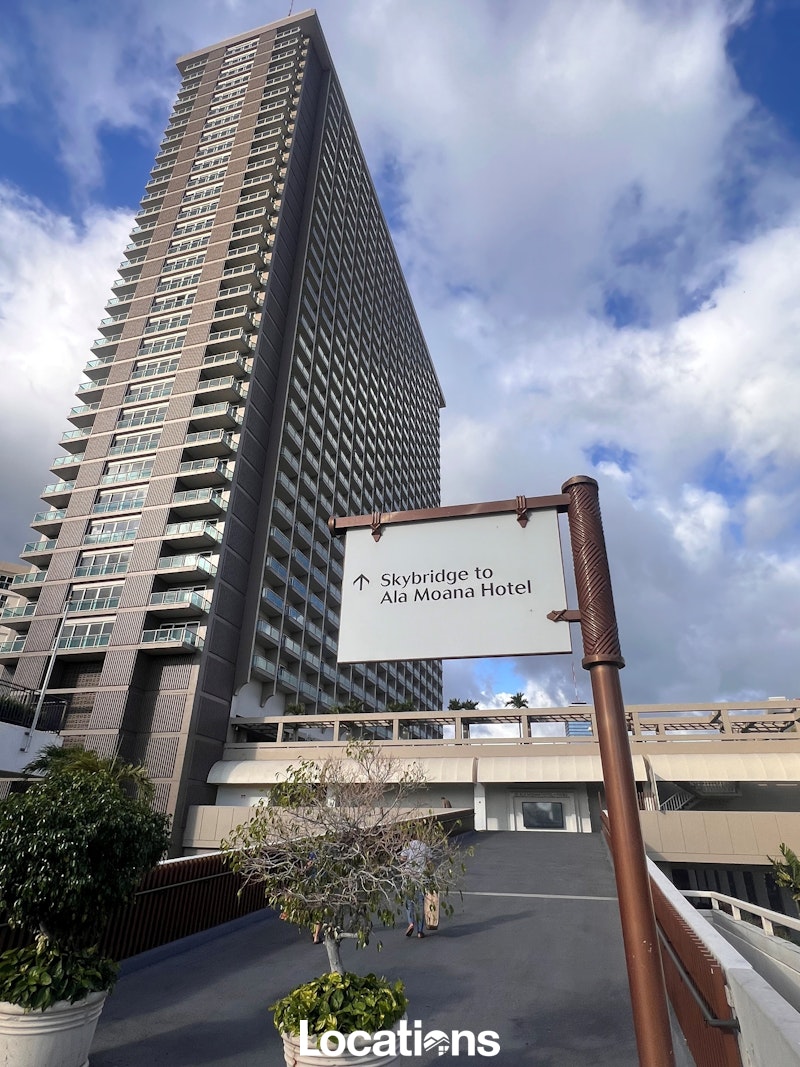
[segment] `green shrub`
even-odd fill
[[[59,1001],[77,1002],[92,992],[110,990],[115,983],[118,967],[113,961],[101,958],[96,948],[82,952],[63,952],[53,946],[46,938],[40,937],[35,944],[0,954],[0,1001],[14,1004],[26,1011],[45,1010]]]
[[[362,976],[349,972],[343,974],[329,973],[299,987],[271,1006],[276,1028],[283,1033],[299,1034],[301,1020],[307,1020],[309,1035],[317,1035],[333,1030],[346,1034],[361,1030],[371,1033],[391,1028],[405,1013],[408,1002],[402,981],[392,983],[373,974]]]

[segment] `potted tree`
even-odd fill
[[[369,742],[353,742],[343,758],[298,762],[245,823],[222,845],[231,866],[249,882],[261,882],[268,902],[287,920],[314,932],[314,940],[324,939],[329,970],[320,977],[297,988],[272,1007],[289,1067],[311,1064],[387,1064],[394,1061],[391,1030],[400,1024],[408,1005],[402,983],[371,975],[360,976],[345,970],[341,955],[342,942],[350,938],[361,948],[368,944],[377,923],[390,927],[410,898],[421,911],[422,894],[434,890],[443,895],[442,910],[453,913],[447,898],[463,870],[461,852],[435,819],[410,806],[414,795],[425,783],[420,768],[402,769]]]
[[[0,1061],[19,1067],[84,1067],[102,1005],[116,978],[116,963],[101,956],[98,946],[111,911],[131,900],[144,874],[158,862],[168,845],[168,818],[151,810],[152,785],[143,770],[81,750],[50,747],[27,770],[44,774],[22,793],[11,794],[0,803],[0,907],[10,926],[25,929],[34,939],[32,944],[0,954]]]

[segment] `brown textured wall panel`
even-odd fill
[[[71,551],[60,551],[55,553],[52,558],[48,568],[48,574],[49,580],[69,579],[72,576],[77,556],[77,552],[73,550]]]
[[[151,480],[147,497],[147,506],[164,505],[171,503],[174,490],[174,477],[166,477]],[[157,460],[167,459],[174,466],[175,470],[164,472],[154,470],[154,474],[174,474],[180,460],[180,456],[177,450],[173,453],[159,453]]]
[[[122,596],[120,600],[120,608],[143,607],[147,605],[152,587],[152,575],[142,573],[129,573],[125,582]]]
[[[170,401],[167,416],[168,421],[188,418],[195,401],[195,392],[192,386],[186,385],[184,388],[191,390],[177,396],[174,395]]]
[[[111,439],[110,434],[103,436],[93,436],[89,438],[86,445],[85,454],[86,460],[101,458],[106,456],[109,448]]]
[[[36,612],[36,616],[55,615],[61,615],[63,610],[68,588],[67,584],[58,584],[47,582],[43,586]]]
[[[68,518],[63,524],[58,539],[59,547],[66,548],[74,548],[82,543],[86,526],[86,522],[85,518],[78,518],[71,521]]]
[[[139,529],[139,537],[159,537],[163,535],[164,529],[166,522],[168,510],[166,507],[160,506],[153,508],[148,508],[143,511]]]
[[[118,737],[116,732],[106,734],[87,734],[84,746],[87,750],[93,751],[103,757],[112,757],[116,754],[118,746]],[[77,737],[73,740],[78,741]]]
[[[111,646],[105,658],[101,679],[101,685],[111,687],[129,685],[132,677],[136,655],[135,650],[125,649],[117,649]]]
[[[47,656],[33,656],[20,659],[14,675],[14,680],[17,685],[29,688],[37,688],[44,674],[45,667],[47,660]]]
[[[161,554],[161,544],[157,541],[137,541],[134,544],[129,565],[129,569],[128,573],[140,571],[151,571],[156,569],[158,559]]]
[[[182,422],[169,422],[164,425],[161,434],[160,443],[162,447],[169,447],[182,444],[185,438],[186,430],[186,424]],[[160,452],[157,457],[153,472],[160,474],[175,472],[181,456],[176,457],[174,453],[166,453],[167,457],[174,465],[162,467],[163,454]]]
[[[25,646],[27,651],[42,652],[50,652],[53,646],[56,630],[60,621],[58,617],[43,619],[33,617]]]
[[[140,640],[145,616],[145,610],[138,610],[126,611],[118,613],[115,620],[111,640],[113,645],[123,645],[138,644]],[[124,679],[116,682],[104,679],[104,684],[118,685],[124,683]],[[128,654],[134,656],[133,651]]]
[[[151,778],[169,778],[174,771],[179,739],[175,737],[164,737],[155,736],[145,739],[141,760]]]
[[[105,432],[113,430],[116,424],[118,415],[118,406],[104,408],[97,413],[93,427],[94,432]]]
[[[155,698],[152,713],[151,728],[154,733],[176,733],[181,730],[186,711],[186,697],[184,693],[159,693]]]
[[[73,491],[67,511],[68,518],[72,518],[88,515],[95,501],[96,493],[96,489],[87,489],[77,490]]]
[[[88,730],[118,730],[122,724],[127,698],[127,692],[121,691],[101,691],[96,696],[88,723]]]
[[[160,663],[159,679],[154,686],[166,690],[185,690],[189,687],[191,675],[191,666],[184,657],[165,657]]]
[[[104,462],[99,459],[92,461],[84,460],[79,469],[76,479],[76,489],[81,489],[88,486],[97,486],[104,469]]]

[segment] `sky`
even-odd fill
[[[787,0],[320,0],[317,10],[397,247],[448,405],[442,413],[442,500],[447,504],[556,493],[568,477],[587,473],[598,480],[622,646],[624,698],[631,704],[759,699],[800,694],[796,671],[800,633],[800,99],[800,1]],[[289,0],[5,0],[0,65],[0,449],[6,458],[0,477],[0,559],[14,560],[27,540],[66,420],[179,83],[175,58],[289,14]],[[520,690],[533,708],[591,699],[576,626],[573,655],[446,662],[444,698],[458,697],[496,708]]]

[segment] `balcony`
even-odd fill
[[[119,604],[120,596],[111,596],[109,597],[103,597],[85,598],[69,602],[67,606],[67,612],[70,614],[80,614],[96,612],[100,611],[105,613],[116,610]]]
[[[13,578],[10,587],[12,591],[29,599],[38,598],[41,591],[41,586],[47,576],[47,571],[36,571],[18,575]]]
[[[127,312],[118,314],[105,317],[100,321],[99,326],[100,330],[107,336],[114,332],[116,326],[123,324],[127,320],[128,314]]]
[[[254,262],[246,263],[227,267],[222,271],[222,279],[235,278],[241,281],[246,280],[251,286],[260,283],[260,272],[264,269],[264,265],[260,260],[258,263]]]
[[[36,513],[30,527],[48,537],[58,536],[65,516],[65,509],[52,509],[52,510]]]
[[[129,564],[126,559],[113,564],[95,565],[80,565],[75,568],[74,575],[76,578],[113,576],[111,575],[126,574]]]
[[[182,483],[198,488],[204,488],[229,484],[232,476],[232,471],[229,465],[214,458],[184,461],[179,465],[178,476]]]
[[[16,659],[23,649],[27,637],[23,635],[10,640],[0,642],[0,658],[5,659]]]
[[[115,349],[121,337],[121,332],[111,334],[95,339],[90,346],[93,352],[106,348],[108,351],[112,345]]]
[[[217,297],[217,310],[214,315],[214,319],[224,317],[223,313],[229,304],[234,307],[239,306],[243,300],[247,305],[249,310],[255,310],[261,306],[261,294],[253,289],[252,285],[242,282],[220,290]]]
[[[210,402],[239,401],[243,399],[243,382],[231,375],[222,377],[202,380],[197,385],[198,399],[206,400]]]
[[[88,377],[95,380],[108,377],[107,368],[113,363],[115,358],[114,354],[108,354],[102,357],[99,357],[88,362],[85,366],[83,372]]]
[[[216,429],[188,433],[184,445],[184,453],[193,458],[199,458],[227,456],[236,451],[237,446],[231,434],[221,429]]]
[[[191,410],[190,417],[192,425],[205,428],[222,428],[231,429],[241,424],[241,419],[237,408],[227,403],[216,403],[196,406]]]
[[[207,614],[209,606],[208,600],[200,593],[191,589],[175,589],[167,591],[152,593],[148,606],[150,613],[158,617],[180,616],[197,617]]]
[[[100,485],[107,485],[128,482],[136,482],[150,477],[152,472],[152,460],[147,465],[139,466],[134,469],[120,471],[114,474],[106,474],[100,477]]]
[[[238,248],[229,248],[225,257],[225,264],[227,268],[244,262],[257,265],[263,269],[264,263],[264,247],[258,243],[251,243]]]
[[[110,638],[110,631],[109,633],[93,634],[78,636],[63,636],[58,639],[56,646],[58,650],[68,652],[79,652],[91,649],[108,646]]]
[[[12,629],[19,629],[27,626],[36,609],[36,603],[31,603],[24,605],[0,609],[0,625]]]
[[[222,532],[213,524],[201,519],[193,521],[168,524],[165,529],[164,540],[166,544],[193,549],[211,548],[222,540]]]
[[[20,555],[20,557],[31,563],[35,564],[39,566],[48,564],[57,543],[57,539],[45,539],[26,543]]]
[[[78,427],[89,427],[93,424],[96,413],[100,406],[99,401],[89,404],[77,405],[71,409],[68,415],[68,420]]]
[[[218,517],[227,509],[227,503],[218,491],[210,488],[198,488],[175,493],[170,506],[171,513],[181,518]]]
[[[274,663],[265,657],[258,655],[254,655],[251,662],[253,673],[258,677],[270,679],[274,679],[276,674],[276,668]]]
[[[71,476],[74,478],[78,472],[82,461],[84,457],[84,453],[76,453],[57,457],[53,462],[50,469],[54,474],[58,474],[67,477]]]
[[[248,330],[238,328],[233,328],[210,333],[206,346],[206,353],[235,350],[241,352],[250,352],[253,347]]]
[[[96,502],[92,507],[91,514],[104,514],[133,511],[140,511],[145,501],[146,492],[141,493],[121,500],[103,500]]]
[[[145,630],[142,635],[142,644],[150,646],[147,651],[153,654],[161,654],[168,655],[182,652],[191,653],[202,650],[204,642],[202,638],[194,631],[185,627],[172,627],[163,629]]]
[[[65,508],[68,504],[75,485],[75,481],[60,481],[46,486],[42,491],[40,495],[42,500],[58,508]]]
[[[212,319],[213,323],[224,322],[227,328],[235,328],[248,329],[251,331],[255,328],[253,323],[252,314],[254,309],[249,304],[236,304],[232,306],[220,308],[213,313]]]
[[[89,400],[96,395],[98,400],[108,380],[107,376],[94,381],[89,381],[81,383],[78,387],[75,395],[84,400]]]
[[[126,278],[121,277],[113,282],[111,287],[114,291],[116,295],[120,295],[125,294],[128,298],[132,297],[141,274],[138,273],[133,276]]]
[[[91,435],[91,428],[89,427],[69,431],[66,431],[62,436],[59,443],[66,449],[76,453],[80,451],[82,456],[85,439]]]
[[[206,557],[192,554],[162,557],[158,561],[158,570],[160,578],[165,582],[182,581],[199,581],[216,576],[217,566]]]
[[[203,360],[201,368],[201,373],[211,372],[217,374],[222,373],[239,378],[245,378],[250,372],[248,360],[236,351],[222,351],[212,355],[206,355]]]

